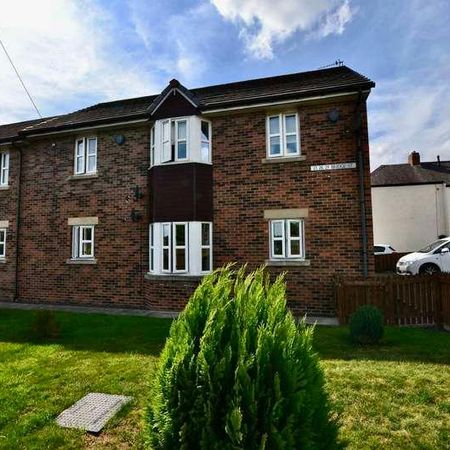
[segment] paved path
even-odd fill
[[[38,310],[46,310],[93,314],[119,315],[164,318],[175,318],[178,314],[175,312],[146,310],[138,309],[95,307],[65,305],[31,304],[11,302],[0,302],[0,309]],[[307,323],[312,324],[316,323],[320,325],[338,326],[337,318],[327,317],[323,317],[307,316]]]

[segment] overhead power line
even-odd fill
[[[11,65],[17,76],[27,95],[33,106],[40,118],[42,118],[42,116],[36,104],[33,99],[24,82],[18,70],[14,64],[12,59],[9,54],[2,40],[0,38],[0,44],[4,51]]]

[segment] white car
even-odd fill
[[[443,272],[450,272],[450,237],[440,239],[428,245],[419,251],[408,254],[399,259],[396,266],[398,274],[403,275],[432,274]]]
[[[396,253],[396,250],[391,246],[387,244],[375,244],[374,247],[374,255],[379,255]]]

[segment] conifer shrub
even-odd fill
[[[359,307],[350,317],[349,325],[351,338],[356,343],[365,345],[370,344],[378,344],[384,333],[384,324],[383,313],[377,307],[370,305],[365,305]]]
[[[332,415],[328,398],[324,388],[324,378],[317,356],[312,349],[313,329],[304,323],[297,324],[287,309],[284,278],[280,277],[272,284],[263,268],[246,276],[244,267],[236,272],[229,266],[205,277],[191,298],[183,313],[173,323],[155,375],[148,410],[148,444],[155,449],[198,449],[202,450],[253,449],[332,449],[338,447],[336,421]]]

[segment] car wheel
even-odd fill
[[[419,273],[421,274],[432,275],[440,272],[440,268],[437,265],[433,264],[424,264],[424,265],[420,267]]]

